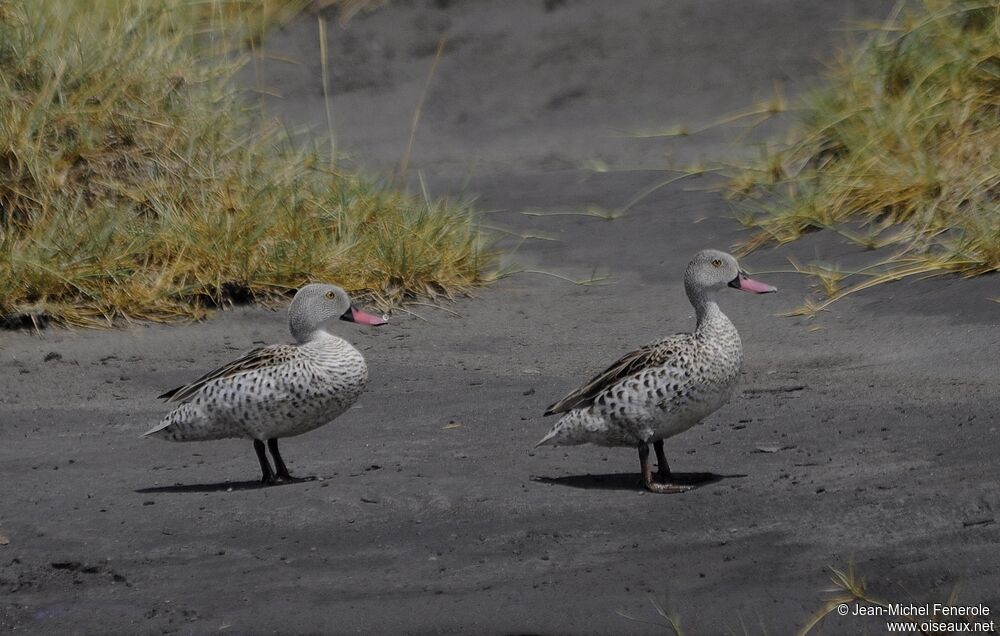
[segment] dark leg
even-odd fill
[[[672,483],[658,483],[653,478],[652,468],[649,459],[649,448],[647,443],[643,442],[638,444],[638,448],[641,471],[644,485],[647,490],[654,493],[669,494],[681,493],[691,489],[691,486]]]
[[[253,442],[254,449],[260,464],[262,474],[261,485],[271,485],[275,483],[275,477],[265,453],[265,445],[263,441],[255,439]]]
[[[290,481],[294,479],[290,474],[285,464],[282,459],[278,449],[278,442],[277,438],[272,438],[267,440],[267,444],[274,461],[276,472],[276,476],[281,479]]]
[[[669,483],[671,480],[671,472],[664,451],[664,445],[662,440],[655,440],[653,444],[656,456],[658,467],[658,478],[661,483]]]

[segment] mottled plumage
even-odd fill
[[[304,345],[276,345],[253,350],[239,359],[189,384],[163,395],[170,401],[183,402],[146,435],[173,441],[198,441],[243,437],[263,440],[299,435],[328,423],[346,410],[362,392],[368,378],[367,366],[360,352],[341,338],[323,332]]]
[[[260,369],[275,369],[286,363],[295,362],[297,351],[296,347],[289,345],[271,345],[271,346],[256,348],[251,350],[236,360],[206,374],[191,383],[173,389],[162,394],[157,398],[172,402],[185,402],[212,380],[229,377],[237,374]]]
[[[697,327],[693,333],[672,335],[653,342],[625,355],[596,377],[549,408],[545,414],[566,413],[537,445],[570,445],[588,443],[609,446],[638,446],[646,487],[659,492],[677,492],[685,488],[669,482],[669,471],[662,449],[662,440],[685,431],[719,408],[729,400],[736,385],[743,359],[742,343],[735,327],[715,303],[715,292],[727,285],[757,293],[776,291],[771,287],[745,277],[732,256],[712,249],[697,254],[688,266],[685,276],[685,289],[697,315]],[[650,443],[655,444],[660,466],[661,483],[652,482],[645,457]]]
[[[329,332],[329,322],[340,319],[368,324],[383,324],[384,320],[353,308],[344,290],[328,285],[308,285],[298,292],[289,310],[289,325],[297,342],[258,348],[188,384],[164,393],[161,398],[181,404],[145,435],[171,441],[202,441],[236,437],[253,439],[265,483],[272,483],[275,477],[290,478],[277,449],[277,439],[302,434],[330,422],[349,408],[365,388],[368,375],[366,363],[361,353],[345,340]],[[262,451],[265,440],[270,447],[277,471],[273,474]]]

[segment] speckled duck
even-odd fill
[[[768,293],[778,291],[773,286],[748,278],[732,255],[716,250],[702,250],[689,262],[684,277],[685,291],[696,312],[697,324],[694,332],[665,337],[625,355],[589,382],[549,408],[544,415],[566,413],[537,445],[572,445],[590,443],[607,446],[632,446],[638,449],[643,484],[647,490],[659,493],[679,493],[692,487],[673,481],[663,448],[663,440],[687,430],[728,402],[735,388],[743,360],[742,344],[736,328],[716,303],[716,293],[727,286],[753,293]],[[659,472],[655,480],[649,460],[649,443],[654,445]]]
[[[252,350],[236,360],[185,385],[164,393],[160,398],[182,404],[165,416],[146,436],[179,442],[213,440],[227,438],[251,438],[260,465],[263,485],[293,480],[278,450],[278,439],[303,434],[330,422],[349,408],[362,392],[367,382],[367,366],[361,353],[349,343],[329,331],[332,322],[338,319],[369,325],[382,325],[385,320],[354,307],[346,291],[331,285],[311,284],[303,287],[295,295],[288,311],[289,328],[296,343],[271,345]],[[275,463],[273,471],[266,456],[265,442]]]

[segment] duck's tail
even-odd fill
[[[583,410],[574,410],[565,414],[535,446],[535,448],[545,445],[553,446],[564,445],[576,445],[591,441],[587,434],[589,419],[589,415]]]
[[[558,424],[552,428],[548,434],[535,444],[534,449],[550,443],[559,435],[559,426]]]
[[[184,403],[169,413],[155,426],[143,434],[142,438],[156,438],[174,442],[195,441],[201,441],[239,436],[239,432],[233,426],[207,426],[202,412],[190,403]]]
[[[594,415],[590,409],[575,409],[565,414],[535,446],[535,448],[546,445],[553,446],[578,445],[588,443],[608,445],[608,424],[604,419]]]
[[[141,435],[142,438],[152,437],[165,439],[169,439],[169,433],[167,430],[172,424],[172,422],[166,421],[161,421],[161,422]]]

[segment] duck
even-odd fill
[[[296,292],[288,310],[288,324],[294,343],[259,347],[189,383],[163,393],[159,398],[179,405],[142,436],[176,442],[188,442],[235,438],[251,438],[262,474],[261,485],[297,481],[290,473],[279,451],[278,439],[303,434],[331,422],[349,408],[363,392],[368,380],[368,370],[365,359],[359,350],[330,330],[338,320],[373,326],[383,325],[388,321],[383,317],[368,313],[355,306],[347,292],[335,285],[314,283],[304,286]],[[265,452],[265,444],[275,462],[272,469]]]
[[[717,297],[719,291],[730,288],[757,294],[777,292],[776,287],[750,278],[731,254],[709,248],[696,253],[687,266],[684,276],[685,292],[696,313],[696,326],[693,332],[667,336],[627,353],[585,384],[548,408],[543,415],[563,414],[536,446],[578,445],[588,443],[611,447],[632,447],[638,450],[642,483],[647,491],[668,494],[684,492],[694,487],[673,478],[664,451],[664,440],[688,430],[729,401],[737,384],[743,361],[743,346],[736,327],[718,306]],[[650,443],[655,451],[658,469],[654,478],[649,456]]]

